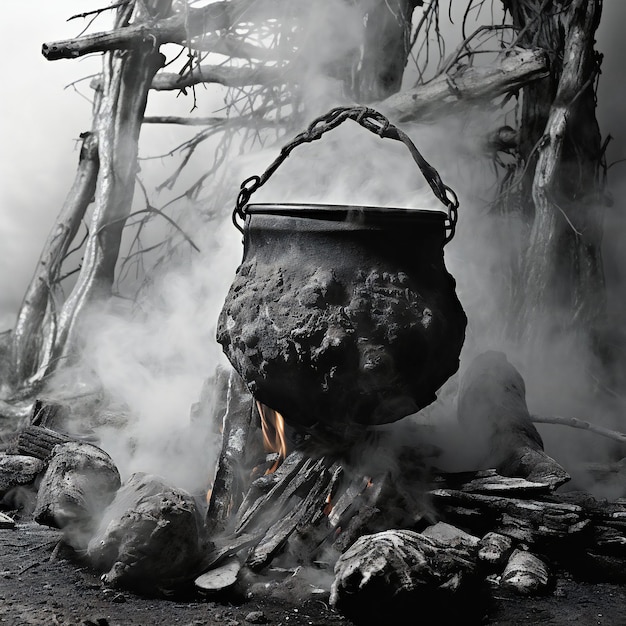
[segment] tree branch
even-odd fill
[[[284,82],[287,74],[286,70],[273,67],[260,66],[256,67],[232,67],[209,65],[194,66],[191,71],[182,76],[175,73],[160,73],[155,76],[151,88],[157,91],[182,90],[193,85],[205,83],[216,83],[231,87],[238,87],[258,84],[269,85],[273,83]]]
[[[484,67],[468,67],[453,75],[443,74],[436,77],[426,84],[395,94],[372,106],[398,121],[420,120],[450,112],[461,106],[492,99],[498,96],[518,90],[530,82],[546,77],[548,73],[548,58],[542,51],[517,50],[513,53],[500,57],[491,65]]]
[[[612,439],[626,445],[626,434],[576,418],[557,416],[545,416],[531,415],[532,422],[537,423],[564,425],[579,429],[587,430],[596,434]]]
[[[96,33],[77,38],[44,43],[42,47],[42,53],[47,60],[79,57],[91,53],[136,48],[141,42],[152,41],[155,48],[164,43],[175,43],[182,44],[192,38],[201,36],[206,33],[229,29],[238,24],[274,14],[285,5],[284,0],[221,0],[200,8],[192,8],[164,19],[136,24],[106,32]]]

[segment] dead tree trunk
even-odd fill
[[[78,341],[78,322],[85,309],[101,299],[110,297],[124,224],[130,214],[137,170],[137,144],[149,90],[156,72],[163,66],[164,58],[151,38],[136,40],[134,47],[123,51],[117,50],[103,54],[102,96],[94,122],[94,132],[97,138],[100,169],[95,195],[95,205],[81,271],[75,286],[59,314],[57,334],[53,354],[54,359],[66,358],[71,355]],[[118,14],[118,28],[127,26],[130,18],[125,6]],[[151,15],[138,13],[135,23],[148,19]],[[152,2],[147,5],[153,9],[159,2]]]
[[[410,40],[412,24],[412,15],[416,2],[412,0],[389,0],[385,3],[374,0],[366,0],[362,2],[365,13],[365,19],[363,53],[356,73],[352,91],[357,101],[365,103],[381,100],[399,91],[402,85],[402,80],[410,49]]]
[[[601,253],[603,191],[599,175],[602,157],[602,142],[595,114],[595,84],[599,71],[599,56],[594,50],[594,35],[600,20],[601,0],[503,1],[519,33],[519,45],[530,48],[543,47],[552,60],[551,76],[526,88],[523,95],[520,150],[524,171],[520,188],[522,211],[529,226],[529,235],[514,301],[519,333],[526,334],[539,326],[549,312],[554,327],[548,330],[567,328],[588,334],[602,321],[605,308],[604,281]]]
[[[10,363],[11,387],[14,392],[28,390],[28,380],[48,364],[51,349],[55,340],[55,327],[56,307],[60,305],[60,298],[57,292],[63,262],[67,254],[71,243],[75,238],[88,206],[93,200],[98,172],[98,153],[97,140],[94,133],[87,133],[83,139],[78,168],[75,179],[62,209],[41,253],[35,272],[25,293],[11,337]],[[47,314],[51,318],[49,323],[44,323]]]

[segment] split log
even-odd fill
[[[194,500],[187,492],[170,486],[159,477],[141,473],[132,475],[119,491],[103,515],[98,528],[87,546],[87,555],[94,566],[104,572],[102,579],[109,585],[125,587],[145,592],[153,592],[159,589],[171,589],[195,579],[206,544],[201,516]]]
[[[284,513],[277,521],[268,528],[264,536],[249,554],[246,563],[252,570],[258,570],[266,566],[279,549],[284,545],[294,531],[298,528],[305,530],[307,526],[316,513],[323,508],[324,496],[328,491],[328,487],[333,477],[335,468],[326,468],[326,460],[322,458],[313,465],[307,475],[307,479],[310,484],[304,487],[306,495],[294,504],[290,503],[286,511],[277,507],[277,513]]]
[[[568,481],[571,477],[558,463],[544,452],[541,436],[532,422],[525,398],[525,385],[522,376],[500,351],[488,351],[476,357],[470,364],[462,378],[458,398],[458,420],[465,430],[469,446],[482,451],[482,458],[477,459],[480,467],[495,467],[501,475],[522,477],[534,482],[547,484],[555,488]]]
[[[62,529],[69,544],[78,549],[85,547],[104,509],[112,500],[121,483],[119,473],[109,455],[96,446],[85,443],[69,442],[55,446],[52,452],[52,457],[39,485],[34,517],[38,523]]]
[[[48,428],[36,426],[27,426],[18,433],[16,445],[16,451],[21,454],[29,455],[43,461],[47,461],[56,445],[78,440],[68,435],[63,434]]]
[[[472,616],[478,607],[482,614],[475,550],[462,545],[453,546],[409,530],[391,530],[361,537],[337,561],[330,599],[331,605],[359,624],[387,624],[391,615],[428,615],[429,623],[438,624],[472,623]]]
[[[223,417],[222,449],[219,456],[218,465],[211,493],[206,519],[207,530],[211,534],[224,530],[232,511],[237,509],[242,501],[246,485],[242,473],[243,469],[244,453],[249,436],[250,428],[254,415],[254,400],[240,376],[233,370],[229,373],[225,411]]]
[[[559,538],[567,538],[582,531],[591,521],[580,506],[566,502],[532,499],[524,499],[464,492],[457,490],[438,489],[430,492],[436,505],[443,512],[454,515],[454,510],[456,506],[477,510],[480,514],[476,520],[481,526],[474,531],[478,534],[491,530],[497,530],[503,534],[518,538],[515,533],[509,532],[501,525],[509,519],[522,521],[524,527],[532,529],[535,541],[546,540],[554,541]],[[523,540],[528,537],[518,537]]]
[[[237,583],[239,571],[241,570],[241,562],[236,558],[231,558],[222,565],[203,574],[195,579],[195,586],[202,591],[211,593],[222,592],[232,587]]]
[[[16,525],[15,521],[10,517],[4,513],[0,512],[0,529],[14,529]]]

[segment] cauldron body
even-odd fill
[[[233,367],[240,373],[256,399],[280,412],[288,423],[305,427],[389,423],[419,410],[434,401],[439,387],[457,370],[465,334],[466,316],[455,292],[455,282],[444,265],[443,247],[446,241],[446,212],[439,211],[338,205],[252,204],[245,208],[244,255],[218,320],[217,337]]]

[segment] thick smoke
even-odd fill
[[[160,273],[135,306],[126,306],[120,299],[93,313],[84,322],[85,346],[80,367],[71,374],[72,380],[93,378],[103,384],[108,397],[123,405],[130,418],[121,430],[113,426],[99,430],[103,447],[112,454],[124,476],[136,470],[161,474],[185,488],[196,489],[207,481],[204,472],[214,460],[216,451],[196,450],[188,435],[189,411],[199,396],[202,383],[224,359],[214,338],[216,318],[242,252],[239,233],[230,225],[230,207],[222,207],[217,220],[205,221],[188,217],[182,222],[202,251]],[[458,193],[461,203],[458,235],[446,249],[446,265],[456,279],[459,297],[467,312],[469,322],[460,375],[474,356],[487,349],[502,349],[526,379],[529,406],[534,413],[570,415],[619,427],[615,422],[616,407],[599,407],[595,401],[592,358],[586,346],[566,337],[545,345],[541,353],[526,354],[525,346],[506,342],[502,331],[503,315],[498,294],[507,281],[503,268],[520,252],[517,226],[492,215],[487,209],[496,182],[483,139],[501,121],[494,121],[491,111],[470,110],[436,124],[411,124],[405,128],[425,157],[438,169],[444,181]],[[441,209],[403,145],[376,137],[350,121],[315,144],[299,147],[253,201],[342,203]],[[322,72],[339,41],[345,52],[354,46],[357,29],[344,29],[343,25],[354,23],[350,14],[341,21],[314,12],[309,23],[316,26],[309,47],[311,54],[300,59],[307,89],[303,93],[311,119],[346,101],[336,80],[325,78]],[[610,442],[584,432],[541,426],[547,450],[569,470],[581,458],[614,454]],[[278,154],[279,145],[256,152],[229,156],[227,176],[231,201],[235,200],[240,180],[262,172]],[[623,232],[623,219],[613,213],[607,216],[608,234],[606,245],[613,311],[617,311],[624,295],[623,253],[618,247],[614,227],[617,223]],[[454,377],[440,393],[440,402],[414,421],[438,420],[449,425],[448,443],[455,441],[454,400],[458,377]],[[199,102],[201,114],[212,115],[216,105]],[[603,25],[611,22],[612,5],[606,5]],[[342,24],[342,35],[338,38],[329,23]],[[200,174],[203,164],[197,162],[194,174]],[[607,49],[607,60],[616,54]],[[615,105],[608,94],[604,101]]]

